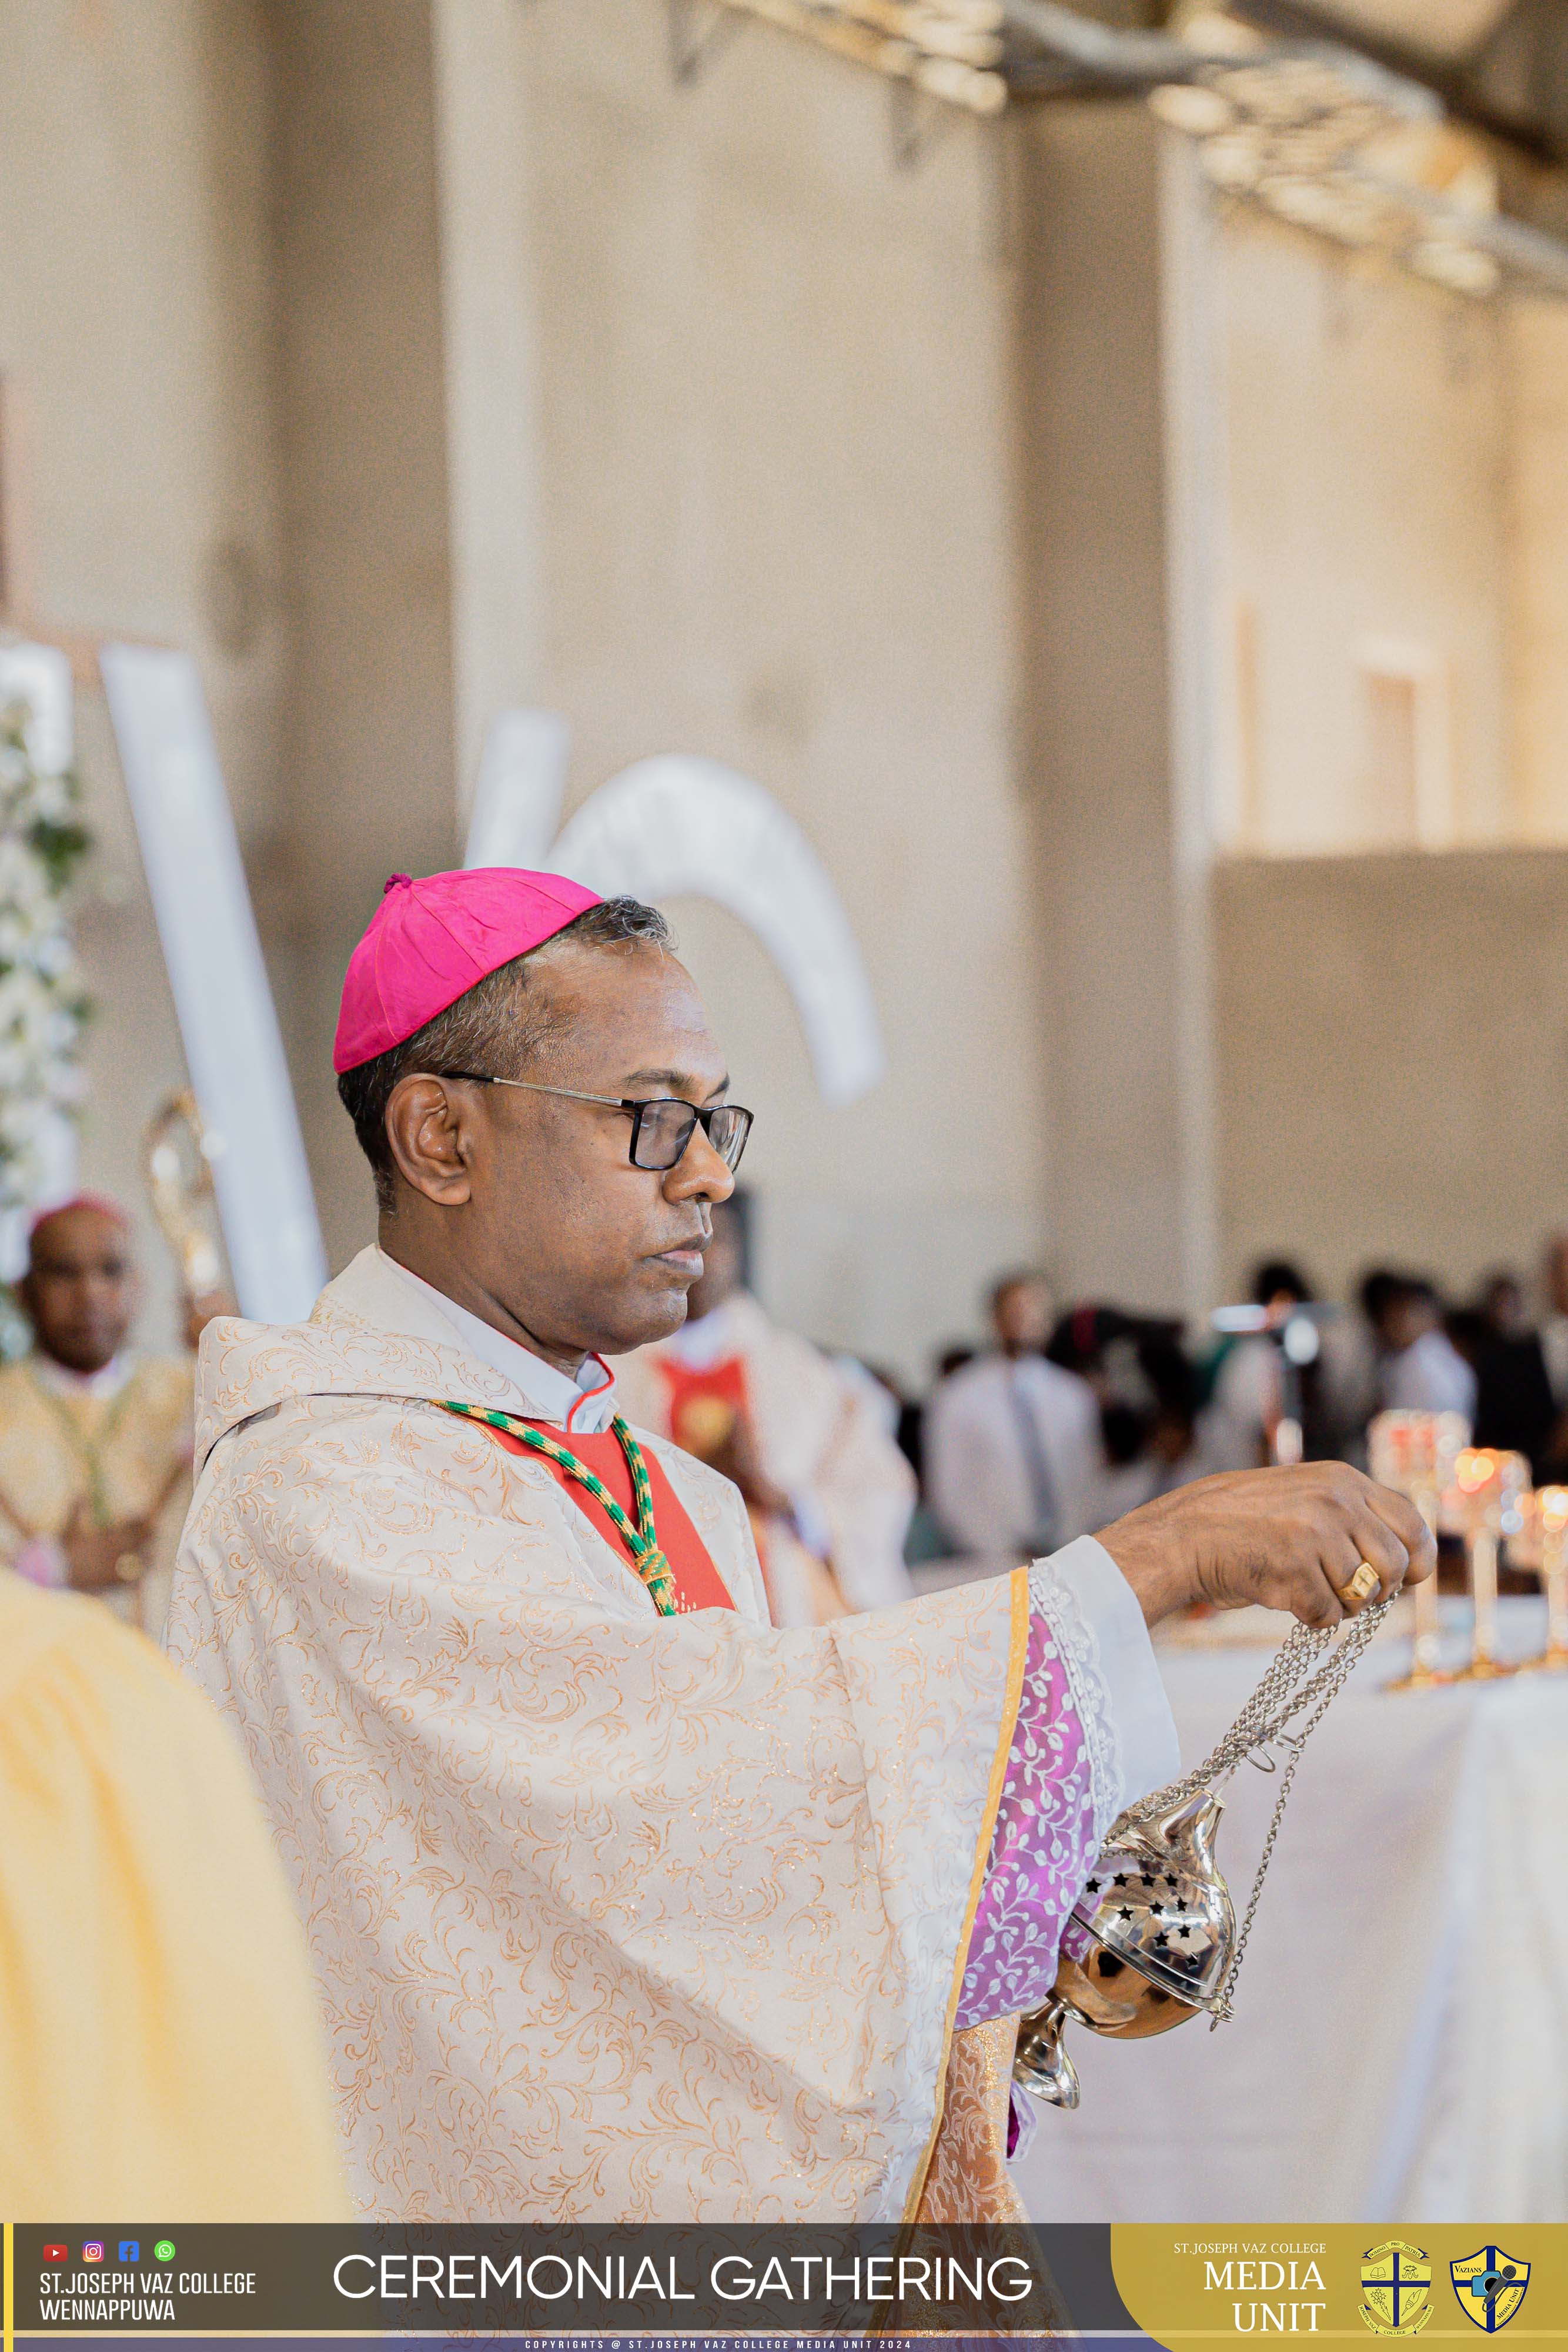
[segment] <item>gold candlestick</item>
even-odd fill
[[[1441,1497],[1453,1486],[1456,1462],[1469,1442],[1469,1423],[1458,1412],[1393,1411],[1375,1416],[1369,1432],[1372,1475],[1382,1483],[1409,1496],[1436,1539]],[[1415,1619],[1410,1672],[1383,1686],[1389,1692],[1418,1691],[1448,1684],[1456,1677],[1441,1669],[1441,1620],[1437,1575],[1410,1588]]]
[[[1547,1491],[1560,1498],[1558,1520],[1543,1550],[1542,1579],[1547,1598],[1548,1633],[1547,1648],[1540,1664],[1549,1671],[1568,1671],[1568,1491],[1560,1487]]]
[[[1541,1577],[1547,1604],[1547,1645],[1542,1656],[1530,1662],[1529,1671],[1568,1672],[1568,1486],[1555,1486],[1542,1488],[1525,1499],[1525,1537],[1518,1549],[1521,1564],[1534,1566]]]
[[[1407,1675],[1385,1685],[1387,1690],[1398,1692],[1435,1687],[1453,1682],[1454,1675],[1441,1668],[1441,1618],[1437,1573],[1410,1589],[1414,1613],[1411,1667]],[[1436,1538],[1437,1495],[1435,1491],[1411,1496]]]
[[[1498,1581],[1498,1541],[1490,1529],[1476,1529],[1469,1538],[1469,1558],[1474,1613],[1471,1658],[1460,1679],[1490,1679],[1507,1671],[1498,1659],[1496,1643]]]
[[[1501,1537],[1518,1537],[1525,1528],[1523,1505],[1529,1491],[1529,1466],[1522,1455],[1496,1449],[1466,1448],[1455,1464],[1455,1480],[1465,1534],[1474,1613],[1471,1657],[1457,1680],[1497,1679],[1517,1670],[1500,1661],[1497,1647],[1498,1555]]]

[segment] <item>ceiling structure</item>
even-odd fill
[[[1475,53],[1512,10],[1512,0],[1322,0],[1320,15],[1337,23],[1350,37],[1364,37],[1451,59],[1464,58]]]
[[[1467,297],[1484,299],[1513,288],[1568,299],[1568,245],[1504,208],[1498,144],[1512,141],[1538,164],[1568,161],[1568,0],[706,0],[716,14],[747,13],[812,38],[927,97],[993,116],[1010,104],[1140,97],[1197,143],[1207,176],[1218,190],[1352,249],[1373,251]],[[688,16],[698,0],[669,0],[674,16]]]
[[[1234,10],[1272,37],[1349,39],[1371,57],[1432,87],[1449,112],[1543,163],[1568,166],[1568,10],[1560,0],[1229,0]]]

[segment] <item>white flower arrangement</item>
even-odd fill
[[[79,814],[79,787],[74,774],[40,772],[28,745],[29,713],[25,703],[13,703],[0,712],[0,1210],[29,1206],[44,1180],[43,1142],[50,1123],[74,1108],[81,1093],[80,1045],[89,1006],[67,919],[66,902],[70,878],[90,844]]]

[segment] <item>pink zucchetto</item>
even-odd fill
[[[497,866],[445,872],[414,879],[402,873],[389,877],[381,904],[350,960],[344,984],[333,1056],[334,1070],[342,1074],[404,1042],[493,971],[546,942],[600,900],[599,895],[561,876]]]
[[[88,1210],[97,1213],[126,1234],[131,1232],[131,1221],[126,1210],[116,1201],[106,1194],[90,1191],[81,1191],[37,1211],[29,1219],[26,1232],[29,1242],[36,1238],[42,1228],[55,1219],[74,1211]]]

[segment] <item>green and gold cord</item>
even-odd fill
[[[442,1409],[460,1417],[484,1423],[507,1433],[550,1461],[599,1502],[621,1535],[637,1571],[661,1616],[677,1613],[671,1567],[657,1541],[651,1485],[643,1452],[625,1420],[615,1415],[611,1425],[629,1465],[638,1517],[635,1524],[599,1476],[570,1451],[525,1421],[505,1412],[452,1400],[434,1400]]]

